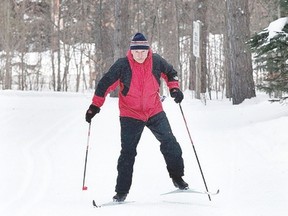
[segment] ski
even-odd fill
[[[220,190],[218,188],[218,190],[214,192],[202,190],[190,189],[189,188],[184,190],[178,189],[165,193],[164,193],[160,195],[165,195],[181,193],[195,193],[207,195],[215,195],[219,194]],[[107,206],[114,206],[128,204],[136,202],[134,201],[128,201],[118,202],[112,201],[105,203],[100,204],[96,204],[95,200],[93,200],[92,203],[94,208],[99,208]]]
[[[177,189],[178,190],[174,190],[166,193],[160,194],[162,195],[166,195],[178,193],[195,193],[209,195],[215,195],[219,194],[220,190],[218,189],[217,191],[213,192],[202,190],[191,189],[187,189],[183,190]]]
[[[94,208],[99,208],[107,206],[111,206],[122,205],[132,203],[135,201],[128,201],[116,202],[112,201],[105,203],[100,204],[96,204],[95,200],[93,200],[92,203]]]

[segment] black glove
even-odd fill
[[[89,106],[89,108],[86,113],[86,121],[89,123],[91,123],[91,119],[98,113],[100,112],[100,108],[92,104]]]
[[[181,93],[180,89],[176,88],[174,88],[170,90],[170,94],[173,99],[174,97],[174,101],[177,103],[181,103],[182,99],[183,101],[184,96],[182,92]]]

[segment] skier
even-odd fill
[[[92,118],[98,113],[105,100],[106,95],[118,86],[120,87],[119,94],[120,123],[121,127],[121,150],[117,167],[118,173],[116,186],[115,188],[116,194],[113,198],[113,202],[123,202],[126,198],[132,183],[133,166],[137,152],[136,149],[145,125],[149,128],[160,143],[160,149],[164,157],[169,175],[172,179],[174,186],[182,190],[188,189],[188,184],[181,178],[184,174],[184,165],[181,148],[173,134],[169,123],[161,103],[159,94],[160,82],[161,77],[165,80],[169,88],[171,97],[175,100],[176,103],[181,103],[184,97],[179,87],[177,72],[173,68],[167,61],[157,54],[153,53],[145,36],[141,33],[136,33],[130,43],[130,48],[127,53],[126,57],[118,59],[110,68],[106,74],[102,77],[97,86],[90,106],[86,113],[86,121],[90,124]]]

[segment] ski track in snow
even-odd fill
[[[174,189],[168,175],[157,142],[149,130],[145,130],[138,147],[138,154],[135,162],[133,183],[126,201],[136,201],[125,205],[92,208],[92,199],[98,204],[109,202],[114,194],[117,161],[120,150],[118,108],[117,99],[107,98],[99,114],[93,119],[86,177],[87,191],[81,191],[88,125],[83,119],[93,93],[81,94],[67,93],[0,91],[0,150],[1,154],[0,215],[7,216],[37,216],[116,215],[134,216],[155,215],[239,216],[268,216],[272,215],[283,216],[287,214],[288,151],[286,130],[288,121],[288,113],[287,106],[282,106],[277,103],[270,104],[265,97],[261,96],[237,106],[232,106],[229,101],[207,101],[206,107],[199,100],[189,100],[189,93],[185,94],[186,98],[182,104],[195,147],[197,151],[209,189],[213,192],[220,187],[220,194],[212,197],[212,202],[208,201],[207,195],[189,194],[176,194],[163,196],[159,195]],[[185,179],[192,188],[204,189],[203,183],[179,108],[169,97],[163,104],[176,138],[182,146],[185,165]]]

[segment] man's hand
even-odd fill
[[[181,89],[175,88],[174,88],[170,90],[170,94],[173,99],[174,97],[174,101],[177,103],[181,103],[184,97],[183,93],[179,90]]]
[[[100,108],[92,104],[89,106],[89,108],[86,113],[86,118],[85,118],[88,123],[91,123],[92,118],[98,113],[100,112]]]

